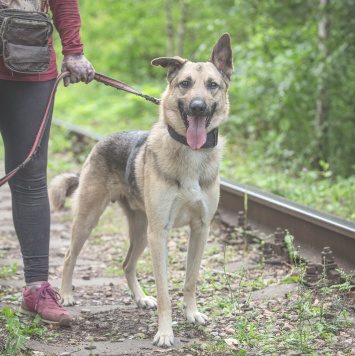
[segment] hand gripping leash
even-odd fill
[[[60,74],[57,78],[52,89],[45,113],[43,118],[39,129],[32,147],[27,157],[20,165],[0,179],[0,187],[4,185],[8,181],[22,168],[30,161],[32,157],[37,151],[40,145],[42,137],[48,122],[51,110],[53,105],[54,96],[58,85],[61,80],[65,77],[70,76],[70,73],[67,71]],[[98,73],[95,73],[94,80],[104,84],[115,88],[121,90],[134,94],[154,103],[154,104],[158,105],[160,104],[160,100],[156,98],[143,94],[137,90],[130,86],[124,83]]]

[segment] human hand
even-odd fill
[[[62,72],[69,71],[70,73],[70,77],[64,77],[64,86],[68,86],[71,83],[77,83],[81,81],[87,84],[94,79],[95,71],[91,63],[87,60],[83,54],[70,54],[64,56],[61,68]]]

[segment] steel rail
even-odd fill
[[[265,192],[251,186],[240,184],[222,177],[221,184],[219,211],[223,221],[229,224],[237,225],[238,212],[244,211],[248,222],[253,228],[267,235],[273,234],[278,227],[287,230],[294,238],[295,245],[299,248],[302,257],[315,263],[321,263],[321,252],[326,245],[332,250],[338,265],[347,271],[355,269],[355,223],[289,200],[271,193]],[[96,141],[104,137],[71,124],[53,118],[53,123],[69,130],[80,136],[86,136]]]
[[[98,141],[105,136],[94,133],[82,128],[72,124],[53,118],[52,123],[60,127],[62,127],[80,136],[87,137],[93,139],[94,141]]]
[[[221,184],[220,207],[222,218],[227,222],[236,225],[237,221],[236,217],[239,211],[245,211],[248,223],[255,229],[268,234],[272,234],[279,227],[288,231],[294,238],[295,245],[300,247],[301,255],[307,259],[315,263],[321,263],[321,253],[324,247],[330,247],[336,259],[337,264],[346,270],[351,270],[355,269],[355,223],[292,201],[274,194],[265,192],[253,187],[237,183],[226,179],[222,179]]]

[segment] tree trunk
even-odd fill
[[[187,7],[186,0],[181,0],[181,12],[179,26],[178,30],[177,49],[177,55],[180,55],[178,56],[183,57],[183,51],[184,35],[185,31],[186,19]]]
[[[174,33],[172,15],[171,8],[171,4],[170,0],[165,0],[166,21],[167,43],[167,56],[173,56],[174,54]]]
[[[319,154],[318,160],[321,158],[326,161],[328,157],[328,120],[330,105],[330,99],[326,79],[327,75],[326,66],[327,59],[329,55],[328,43],[329,35],[329,10],[330,0],[319,0],[320,19],[318,27],[319,50],[321,57],[319,65],[319,73],[318,96],[316,106],[316,116],[315,121],[317,133]]]

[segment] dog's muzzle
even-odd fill
[[[179,110],[185,126],[186,128],[186,137],[187,143],[190,148],[194,150],[199,150],[205,143],[207,139],[207,128],[210,124],[216,107],[216,103],[209,109],[206,103],[203,99],[196,98],[190,102],[188,107],[185,107],[183,102],[181,100],[178,104]]]

